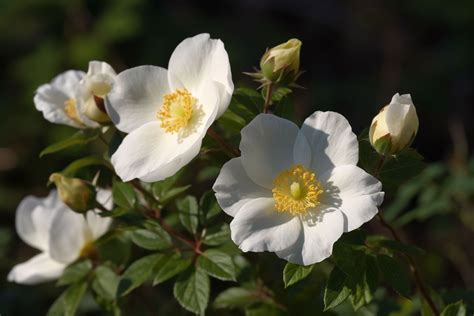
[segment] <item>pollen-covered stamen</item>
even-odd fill
[[[177,132],[187,126],[193,114],[194,107],[197,100],[185,89],[177,89],[175,92],[167,94],[164,97],[163,104],[158,114],[158,119],[161,120],[161,127],[165,129],[166,132],[173,133]]]
[[[319,198],[323,191],[321,184],[317,180],[315,174],[301,165],[294,165],[290,168],[283,171],[274,179],[272,191],[276,209],[280,212],[288,212],[294,215],[304,214],[309,208],[313,208],[319,204]]]
[[[81,125],[83,125],[83,123],[79,117],[76,100],[73,98],[69,99],[64,102],[64,111],[67,116],[72,120],[78,124]]]

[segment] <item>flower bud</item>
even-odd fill
[[[90,209],[94,208],[96,201],[96,192],[94,186],[93,186],[87,182],[77,178],[72,178],[66,177],[59,173],[53,173],[49,179],[52,182],[54,182],[58,190],[59,196],[64,203],[70,208],[74,211],[80,213],[84,213]]]
[[[106,96],[112,88],[114,83],[116,74],[112,67],[105,62],[91,61],[89,64],[89,68],[87,73],[81,83],[83,85],[84,103],[84,112],[87,117],[92,120],[99,123],[106,123],[111,121],[105,109],[104,101]]]
[[[281,82],[279,81],[291,82],[295,80],[299,74],[301,41],[297,39],[291,39],[287,42],[274,47],[266,51],[262,58],[260,63],[261,71],[264,77],[265,78],[273,82]]]
[[[415,107],[409,94],[399,95],[397,92],[393,97],[389,105],[385,106],[374,118],[370,127],[369,136],[371,144],[378,153],[384,155],[393,155],[398,153],[411,145],[418,131],[419,122]]]

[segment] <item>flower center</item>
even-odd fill
[[[187,126],[193,114],[194,106],[197,100],[185,89],[177,89],[175,92],[166,94],[161,109],[158,114],[158,119],[161,120],[161,127],[165,129],[166,132],[171,133],[177,132]]]
[[[83,123],[79,117],[76,100],[73,98],[69,99],[64,102],[64,111],[67,116],[72,120],[80,125],[83,125]]]
[[[283,171],[274,179],[272,191],[276,209],[280,212],[288,212],[294,215],[306,214],[307,209],[315,207],[319,204],[319,198],[323,191],[321,184],[317,180],[315,174],[301,165],[294,165],[288,169]]]

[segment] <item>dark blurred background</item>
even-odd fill
[[[357,134],[367,127],[380,107],[388,103],[394,93],[411,93],[420,118],[420,129],[414,145],[429,163],[440,162],[446,176],[468,168],[474,133],[472,126],[474,93],[474,0],[464,0],[445,2],[423,0],[399,1],[356,0],[350,1],[255,0],[185,1],[108,0],[100,1],[58,0],[0,0],[0,280],[0,311],[3,315],[18,315],[37,310],[42,315],[59,291],[51,284],[33,288],[6,284],[5,277],[12,265],[31,256],[35,252],[21,242],[14,231],[14,211],[21,198],[28,194],[46,195],[45,185],[49,174],[62,169],[74,158],[81,156],[81,148],[40,159],[38,154],[44,147],[73,133],[73,128],[49,124],[35,108],[32,99],[36,88],[66,69],[87,69],[88,60],[103,60],[111,64],[117,71],[143,64],[166,66],[173,49],[184,38],[205,32],[223,40],[230,57],[234,81],[237,86],[257,86],[241,73],[253,69],[266,49],[294,37],[302,40],[302,68],[305,72],[299,81],[306,89],[296,91],[293,101],[299,122],[315,110],[335,110],[347,116]],[[474,286],[472,244],[462,244],[473,237],[473,230],[457,212],[458,203],[450,205],[438,219],[429,216],[410,223],[405,237],[435,253],[428,272],[434,286],[444,288],[464,288]],[[447,255],[446,249],[439,247],[438,240],[460,242],[459,249],[466,249],[467,257],[459,259],[441,259],[435,254]],[[473,217],[472,196],[468,196],[464,209],[468,219]],[[447,215],[453,223],[452,227],[439,226]],[[468,176],[466,185],[473,187],[474,178]],[[431,237],[441,230],[440,240]]]

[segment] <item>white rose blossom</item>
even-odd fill
[[[82,71],[76,70],[69,70],[60,74],[53,79],[50,83],[41,85],[37,90],[34,99],[35,106],[37,110],[42,112],[45,119],[53,123],[68,125],[77,128],[96,128],[100,126],[99,124],[90,118],[89,112],[93,111],[90,100],[94,101],[93,94],[100,93],[99,97],[103,98],[105,95],[106,87],[112,86],[115,73],[111,66],[104,62],[93,61],[89,63],[89,69],[87,74]]]
[[[358,161],[358,141],[347,120],[339,113],[318,111],[306,119],[301,129],[290,121],[268,114],[260,114],[241,131],[242,139],[240,145],[241,157],[232,159],[224,165],[213,187],[219,204],[226,213],[233,217],[230,227],[232,240],[244,251],[260,252],[265,251],[275,252],[279,257],[300,265],[307,265],[319,262],[331,255],[333,246],[343,233],[356,229],[375,216],[384,196],[381,183],[375,178],[356,166]]]
[[[15,265],[8,275],[8,281],[24,284],[31,285],[53,280],[59,278],[66,266],[79,258],[81,254],[85,254],[90,248],[93,242],[104,234],[108,229],[111,223],[111,218],[102,217],[91,211],[84,215],[73,212],[59,198],[56,190],[52,190],[46,198],[40,198],[29,196],[23,199],[16,210],[16,230],[22,240],[32,247],[38,249],[41,253],[22,263]],[[107,208],[112,208],[111,190],[99,190],[97,194],[97,200]]]
[[[202,141],[209,127],[228,107],[233,91],[233,84],[228,56],[222,41],[209,38],[209,34],[200,34],[180,42],[172,54],[167,70],[156,66],[141,66],[129,69],[117,75],[115,83],[106,101],[107,112],[115,126],[120,130],[128,134],[112,157],[112,162],[117,173],[124,182],[137,178],[147,182],[159,181],[171,176],[188,163],[199,153]]]

